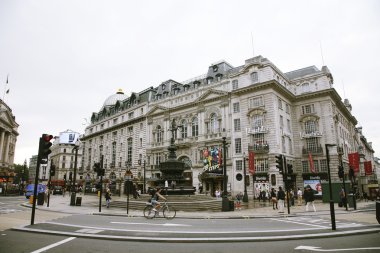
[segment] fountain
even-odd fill
[[[194,194],[196,189],[189,182],[184,179],[183,173],[185,169],[185,163],[182,161],[178,161],[176,153],[177,148],[174,143],[174,137],[176,134],[177,129],[182,126],[177,126],[174,118],[171,124],[171,129],[169,129],[172,133],[170,144],[168,148],[169,153],[167,161],[160,163],[161,178],[158,182],[158,186],[165,190],[165,194],[172,195],[185,195]]]

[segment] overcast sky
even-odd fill
[[[19,134],[16,146],[15,163],[20,164],[38,152],[38,139],[42,133],[58,134],[68,129],[83,133],[86,121],[91,117],[92,112],[99,111],[106,98],[121,88],[129,95],[132,91],[137,92],[170,79],[180,82],[205,73],[212,63],[223,59],[236,67],[244,64],[245,60],[255,55],[262,55],[274,63],[281,71],[286,72],[314,65],[319,68],[326,64],[334,76],[334,87],[343,99],[348,97],[353,107],[353,114],[357,119],[368,141],[372,143],[378,157],[380,151],[379,118],[380,102],[379,94],[380,50],[380,1],[323,0],[315,1],[258,1],[204,0],[178,1],[74,0],[0,0],[0,95],[11,108],[19,126]],[[8,73],[10,82],[5,88]],[[11,90],[4,96],[5,89]]]

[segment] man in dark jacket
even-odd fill
[[[285,193],[280,185],[277,195],[277,196],[279,208],[279,212],[282,213],[284,212],[284,205],[285,197]]]
[[[306,204],[306,209],[307,213],[309,210],[309,206],[311,203],[314,210],[315,213],[316,211],[316,209],[314,203],[315,198],[314,197],[314,193],[310,186],[308,185],[305,190],[304,196]]]

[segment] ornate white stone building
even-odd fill
[[[5,178],[5,181],[12,182],[14,174],[13,171],[13,166],[15,154],[15,148],[17,140],[18,132],[18,124],[15,120],[15,116],[13,115],[12,111],[7,104],[5,104],[3,100],[0,100],[0,177],[2,182]]]
[[[329,151],[332,181],[339,181],[337,172],[341,153],[346,175],[348,171],[348,154],[359,151],[359,144],[355,140],[357,120],[351,113],[351,107],[348,100],[344,102],[333,87],[333,77],[326,65],[320,69],[312,66],[290,72],[284,73],[265,57],[258,56],[247,60],[237,68],[224,61],[212,64],[203,75],[181,82],[170,80],[128,96],[120,91],[106,99],[102,108],[91,116],[91,124],[87,127],[81,140],[83,144],[83,160],[84,172],[93,175],[93,165],[103,155],[107,178],[112,182],[118,181],[122,184],[125,171],[132,170],[135,182],[140,185],[153,186],[160,176],[159,163],[166,160],[171,136],[170,124],[174,118],[178,128],[176,134],[177,158],[187,163],[185,178],[196,187],[212,193],[217,189],[223,190],[221,171],[222,137],[226,137],[227,143],[226,156],[228,181],[227,190],[236,193],[244,190],[244,169],[249,176],[247,158],[249,151],[254,153],[255,174],[249,177],[248,195],[257,194],[259,189],[277,188],[283,184],[283,177],[277,169],[275,156],[281,154],[285,156],[288,164],[293,165],[294,173],[292,187],[301,187],[314,181],[316,185],[327,178],[326,144],[337,145]],[[368,152],[372,154],[368,159],[373,159],[373,149],[367,144]]]

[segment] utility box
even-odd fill
[[[44,203],[45,193],[44,192],[40,192],[39,194],[38,192],[37,203],[39,205],[43,205]]]
[[[340,202],[340,198],[339,194],[343,186],[343,182],[333,182],[331,183],[332,189],[332,198],[334,203],[338,203]],[[324,203],[329,203],[330,199],[330,195],[329,184],[328,182],[323,182],[321,183],[322,189],[322,199]],[[346,192],[347,196],[351,189],[349,182],[346,182],[345,184]]]
[[[76,197],[76,206],[81,206],[82,197]]]

